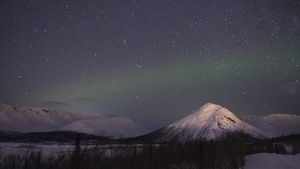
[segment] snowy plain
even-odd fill
[[[53,142],[45,143],[24,143],[18,142],[20,143],[10,142],[2,142],[4,143],[0,143],[0,152],[3,156],[11,154],[21,154],[25,153],[29,151],[41,152],[46,155],[55,154],[62,152],[66,153],[67,152],[71,152],[74,146],[70,143],[59,143]]]
[[[257,153],[259,154],[254,154],[246,156],[246,164],[243,169],[299,169],[300,165],[300,154],[292,155],[286,155],[270,153]],[[40,151],[45,155],[48,155],[60,153],[65,153],[72,152],[73,148],[74,148],[72,144],[68,143],[60,144],[56,144],[52,142],[46,143],[35,144],[21,143],[14,143],[0,143],[0,149],[3,156],[10,154],[15,154],[26,153],[29,149],[37,152]],[[113,149],[114,145],[100,145],[104,148],[109,149]],[[85,145],[91,147],[96,145]],[[111,151],[107,151],[108,154]],[[141,144],[137,146],[142,146]],[[117,145],[114,146],[117,147]]]
[[[260,154],[255,154],[247,156],[246,159],[247,160],[244,169],[299,169],[300,167],[300,154],[292,155],[271,154],[269,154],[271,153],[258,153]]]

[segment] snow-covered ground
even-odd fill
[[[292,155],[286,155],[266,153],[261,153],[257,154],[250,155],[246,157],[246,164],[243,169],[299,169],[300,165],[300,154]],[[74,148],[72,144],[68,143],[60,144],[54,143],[48,142],[50,143],[31,144],[25,143],[0,143],[0,150],[2,157],[9,154],[19,154],[26,153],[28,150],[37,152],[40,151],[45,155],[48,155],[60,153],[65,153],[72,152],[73,148]],[[105,152],[109,155],[112,149],[120,147],[120,145],[101,145],[101,147],[105,148],[109,151]],[[91,144],[92,145],[84,145],[85,148],[96,146]],[[139,147],[144,145],[135,145]]]
[[[254,154],[246,157],[246,166],[243,168],[246,169],[299,169],[300,167],[300,154],[292,155],[271,154],[270,154],[271,153],[261,153],[257,154]]]
[[[74,143],[69,143],[47,142],[35,143],[9,142],[4,142],[0,143],[0,158],[7,155],[14,154],[23,154],[33,152],[40,152],[44,155],[54,155],[64,153],[72,153],[74,149]],[[126,148],[130,149],[134,147],[134,148],[138,148],[138,149],[145,146],[144,144],[131,144],[133,145],[127,144],[99,144],[91,142],[86,142],[81,144],[81,148],[84,149],[91,149],[96,147],[100,149],[103,149],[108,156],[115,152],[114,150],[122,149]]]
[[[20,143],[6,142],[4,143],[0,143],[0,153],[4,156],[10,154],[20,154],[25,153],[28,151],[32,151],[39,152],[39,151],[46,155],[54,154],[62,152],[71,152],[75,146],[68,143],[64,143],[59,144],[55,142],[51,143],[52,142],[46,143]]]

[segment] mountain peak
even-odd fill
[[[259,137],[261,134],[257,129],[252,126],[247,124],[239,119],[231,112],[226,108],[222,107],[222,106],[210,103],[207,103],[199,109],[193,113],[189,115],[184,118],[173,123],[163,129],[162,132],[171,138],[175,138],[179,139],[183,140],[190,139],[199,139],[200,137],[208,139],[214,139],[219,137],[229,132],[241,131],[242,130],[246,132]],[[178,138],[178,133],[181,136]]]
[[[197,128],[202,128],[205,124],[212,123],[212,121],[215,122],[220,118],[218,117],[229,116],[227,117],[233,116],[235,117],[229,110],[219,105],[214,104],[210,103],[207,103],[199,109],[193,113],[180,120],[175,122],[176,123],[171,124],[172,127],[179,128],[186,128],[184,127],[199,129]]]
[[[234,114],[232,113],[228,110],[228,109],[216,104],[210,103],[208,103],[204,105],[194,113],[199,114],[210,114],[214,113],[212,114],[221,113],[229,113]]]
[[[200,108],[218,108],[222,106],[215,104],[211,103],[207,103]]]

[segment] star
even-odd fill
[[[4,3],[1,18],[1,28],[0,89],[0,102],[15,106],[40,107],[50,109],[57,109],[87,113],[122,115],[131,115],[146,121],[165,120],[175,120],[188,114],[208,102],[218,104],[228,108],[239,116],[271,113],[284,113],[299,114],[298,80],[300,76],[300,54],[299,18],[300,4],[289,1],[270,2],[266,0],[256,3],[249,1],[236,2],[227,0],[216,3],[208,0],[179,2],[175,1],[119,1],[83,2],[71,1],[60,4],[47,2],[27,2],[12,0]]]

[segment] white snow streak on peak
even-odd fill
[[[185,127],[202,128],[207,122],[212,120],[213,119],[215,120],[218,115],[222,115],[235,116],[229,110],[218,105],[210,103],[208,103],[203,106],[197,111],[178,121],[172,124],[171,125],[171,126],[178,127]]]

